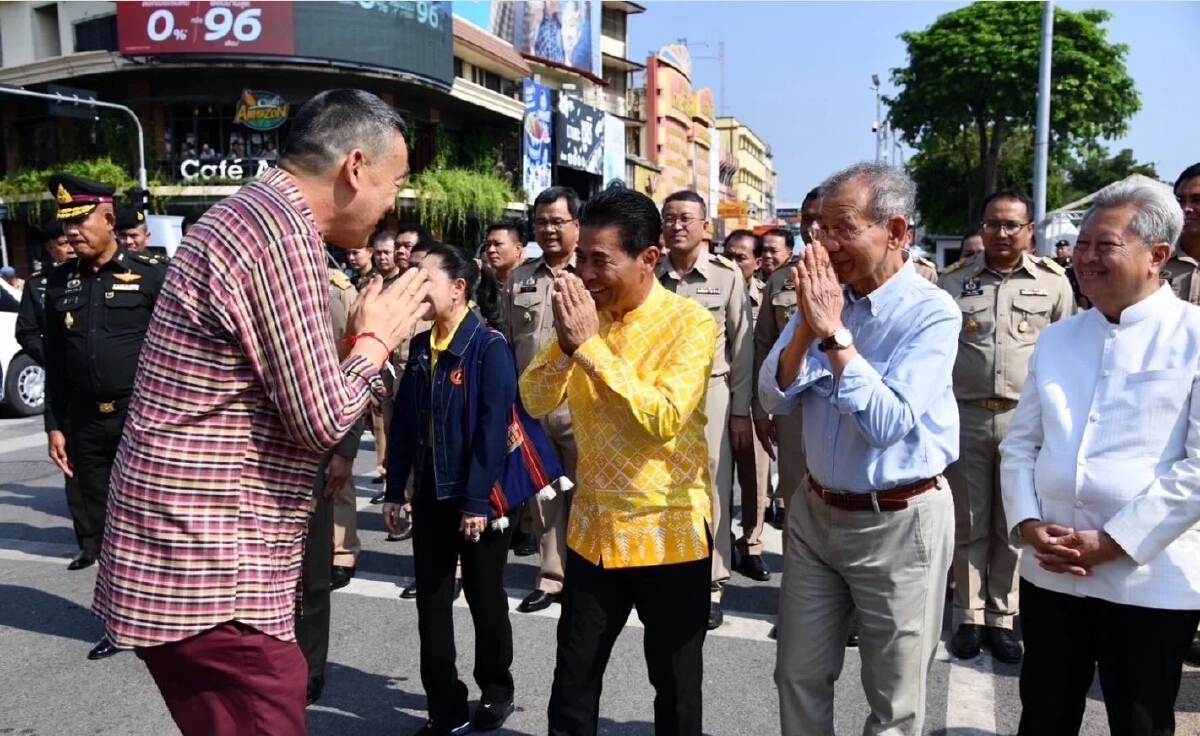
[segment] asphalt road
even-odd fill
[[[177,733],[144,667],[129,653],[101,662],[87,662],[84,655],[103,632],[88,610],[96,571],[67,572],[64,565],[76,552],[59,475],[46,458],[40,418],[0,420],[0,736],[69,736],[88,734],[155,736]],[[309,731],[315,735],[412,733],[424,722],[424,696],[419,682],[415,605],[397,596],[412,574],[411,543],[387,543],[378,509],[368,504],[374,450],[368,436],[356,467],[360,501],[360,532],[364,547],[356,580],[335,595],[330,661],[324,698],[308,712]],[[776,646],[767,636],[776,609],[779,576],[758,584],[735,573],[726,597],[727,623],[708,637],[705,647],[705,733],[715,736],[774,734],[780,733],[773,679]],[[953,661],[941,647],[928,686],[926,734],[968,736],[1015,733],[1020,710],[1016,667],[995,663],[986,653],[972,663]],[[513,612],[518,711],[499,734],[543,734],[553,667],[557,606],[533,616]],[[642,632],[634,616],[612,655],[601,705],[602,735],[651,736],[652,700],[641,649]],[[867,709],[859,683],[860,660],[856,650],[848,650],[837,692],[837,733],[860,734]],[[1200,670],[1188,670],[1178,705],[1178,734],[1200,736]],[[506,579],[513,606],[535,585],[537,557],[511,558]],[[455,612],[461,672],[470,686],[472,652],[469,613],[461,600]],[[1108,733],[1097,686],[1093,688],[1082,733],[1094,736]],[[766,543],[768,568],[780,570],[780,533],[770,529]]]

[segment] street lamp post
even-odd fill
[[[1044,227],[1046,208],[1047,176],[1049,139],[1051,90],[1051,70],[1054,16],[1054,1],[1044,2],[1041,42],[1035,140],[1034,201],[1034,220],[1036,229]],[[1048,254],[1049,244],[1041,237],[1037,240],[1043,252]]]
[[[876,104],[876,114],[872,129],[875,136],[876,149],[875,154],[875,161],[878,163],[882,161],[883,153],[883,138],[881,85],[879,76],[876,74],[872,76],[872,88],[875,92]]]
[[[140,188],[144,191],[148,190],[148,182],[144,154],[144,135],[143,128],[136,114],[131,108],[118,104],[74,96],[69,97],[61,94],[36,92],[5,84],[0,84],[0,94],[7,94],[37,98],[63,103],[113,109],[125,112],[132,118],[136,127],[138,143],[137,149],[138,161],[138,178]]]

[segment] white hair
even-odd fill
[[[875,219],[880,220],[895,216],[900,216],[911,222],[915,213],[916,193],[916,186],[910,176],[901,169],[883,163],[871,162],[860,162],[833,174],[820,186],[827,197],[851,181],[864,180],[870,187],[869,215]]]
[[[1169,188],[1152,182],[1120,181],[1102,189],[1094,198],[1080,225],[1081,230],[1097,211],[1133,205],[1135,211],[1128,229],[1148,247],[1158,243],[1175,244],[1182,230],[1184,217],[1182,210]]]

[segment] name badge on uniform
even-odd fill
[[[982,295],[983,291],[981,287],[981,283],[976,279],[972,278],[964,282],[961,294],[962,297],[971,296]]]
[[[718,295],[722,294],[722,290],[719,288],[699,288],[695,291],[697,295]]]
[[[1048,291],[1043,289],[1037,289],[1020,289],[1019,294],[1022,296],[1049,296]]]
[[[61,307],[68,307],[73,306],[78,303],[80,297],[73,296],[68,297],[63,297],[58,300],[58,305]]]
[[[792,278],[788,278],[784,283],[782,287],[782,291],[795,291],[796,287],[794,280]]]
[[[135,284],[113,284],[112,287],[113,291],[138,291],[140,288],[140,284],[133,283]]]
[[[522,281],[518,286],[518,293],[522,294],[527,293],[533,293],[537,291],[536,280],[531,277]]]

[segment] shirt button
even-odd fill
[[[1093,413],[1089,415],[1089,421],[1092,422],[1097,422],[1100,418],[1098,413]]]
[[[1077,461],[1077,465],[1081,467],[1085,465],[1085,460],[1081,458]]]
[[[1114,329],[1110,330],[1110,336],[1114,337],[1117,335],[1118,331],[1117,329]]]
[[[1081,501],[1076,501],[1074,505],[1076,509],[1080,509],[1084,507],[1084,503]]]
[[[1109,377],[1111,372],[1108,370],[1103,370],[1101,374],[1102,377]]]

